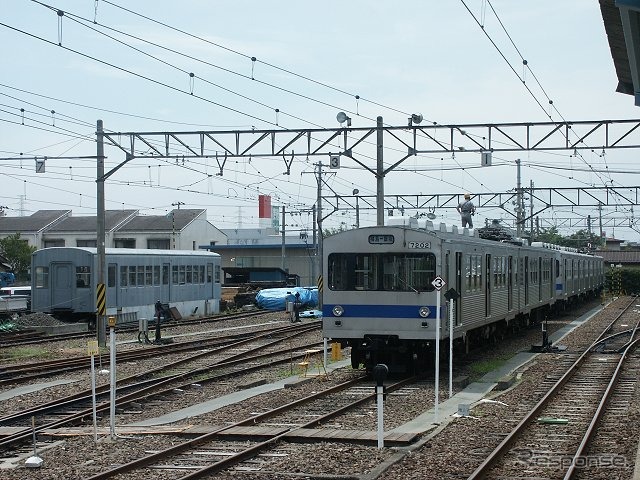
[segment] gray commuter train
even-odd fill
[[[221,290],[220,255],[211,252],[168,250],[107,248],[105,254],[106,314],[151,319],[156,315],[155,305],[157,301],[177,308],[182,315],[195,313],[204,314],[219,313]],[[31,307],[34,312],[44,312],[68,318],[92,320],[97,310],[98,256],[96,248],[73,247],[52,247],[38,250],[32,254],[31,269],[32,274]]]
[[[400,369],[423,369],[432,360],[436,334],[437,295],[441,295],[440,321],[440,339],[449,339],[449,303],[444,294],[453,299],[453,337],[458,348],[499,338],[507,329],[540,321],[553,309],[565,306],[583,297],[599,295],[604,285],[604,264],[601,258],[579,252],[575,249],[540,243],[529,245],[519,239],[498,241],[480,237],[478,231],[441,224],[435,228],[431,222],[412,218],[390,219],[391,224],[345,231],[328,237],[323,241],[323,335],[351,348],[351,361],[354,369],[363,363],[369,370],[379,362]]]

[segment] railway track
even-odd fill
[[[30,345],[81,338],[92,338],[96,336],[95,332],[70,333],[58,334],[48,334],[29,327],[24,329],[8,331],[4,332],[0,331],[0,347],[13,347]],[[272,312],[261,310],[201,317],[194,319],[189,319],[162,321],[160,328],[161,332],[166,332],[167,329],[183,326],[216,323],[241,318],[249,318],[262,316]],[[119,333],[138,331],[139,326],[137,322],[119,323],[117,329]],[[150,331],[155,330],[155,320],[150,320],[149,325]],[[107,333],[110,331],[107,327]],[[141,337],[141,341],[145,340]]]
[[[318,328],[314,326],[295,324],[279,330],[281,337],[272,340],[273,332],[265,333],[191,356],[133,376],[118,380],[117,387],[116,407],[123,409],[132,404],[147,401],[153,396],[169,397],[177,392],[192,389],[197,380],[199,386],[246,374],[304,358],[306,349],[319,346],[317,342],[284,348],[278,346],[289,343],[293,338]],[[12,414],[0,417],[0,426],[8,426],[19,427],[15,432],[0,438],[0,449],[15,448],[31,438],[32,430],[28,424],[32,417],[38,417],[38,425],[35,432],[83,423],[92,416],[91,391],[89,390]],[[96,388],[98,413],[108,412],[110,408],[108,384]],[[231,354],[222,359],[212,361],[210,357],[236,350],[240,347],[245,347],[241,352]],[[247,344],[259,341],[257,346],[251,347]]]
[[[610,407],[610,400],[615,394],[618,402],[629,403],[633,390],[627,382],[619,388],[620,378],[637,376],[640,360],[633,352],[640,343],[637,333],[639,325],[637,313],[630,310],[635,303],[635,298],[586,350],[579,357],[545,395],[505,437],[474,472],[469,476],[469,480],[490,478],[519,477],[523,474],[532,478],[573,478],[579,472],[589,478],[586,468],[597,468],[602,464],[586,456],[588,445],[596,435],[602,417]]]
[[[311,394],[288,404],[254,415],[232,424],[218,428],[209,433],[94,475],[86,480],[103,480],[122,474],[135,475],[135,478],[154,478],[158,468],[178,474],[187,470],[187,475],[176,477],[184,480],[202,478],[236,467],[241,463],[253,460],[267,451],[277,449],[279,442],[304,440],[314,442],[323,441],[323,438],[305,434],[305,432],[358,408],[364,404],[374,401],[375,393],[363,396],[354,401],[344,393],[362,384],[364,376]],[[387,385],[387,392],[392,392],[414,382],[416,378],[408,378]],[[261,426],[265,426],[259,436],[252,432]],[[244,439],[233,444],[229,441],[235,436]],[[314,410],[313,403],[321,403],[321,407]],[[203,451],[208,451],[209,455],[197,455]],[[309,415],[310,410],[314,411],[314,415]],[[215,455],[214,451],[223,452]],[[252,441],[246,440],[250,436]]]
[[[182,342],[165,344],[158,346],[149,346],[142,350],[135,350],[118,352],[118,362],[129,362],[163,355],[186,353],[208,348],[218,348],[230,343],[252,338],[257,334],[271,334],[276,335],[300,328],[315,327],[316,329],[320,327],[320,322],[311,322],[291,327],[271,326],[248,332]],[[83,355],[68,358],[39,362],[33,362],[18,364],[7,364],[0,368],[0,386],[11,385],[21,382],[67,372],[84,369],[90,367],[90,357]],[[108,366],[108,359],[104,358],[102,364]]]

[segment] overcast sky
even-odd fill
[[[349,112],[354,127],[371,127],[379,115],[387,125],[406,125],[408,113],[420,112],[426,121],[444,124],[596,120],[640,118],[631,96],[615,93],[617,80],[598,4],[595,0],[517,2],[510,0],[421,1],[385,2],[327,0],[320,2],[208,1],[204,0],[115,2],[82,0],[50,1],[9,0],[3,3],[0,38],[3,50],[0,80],[0,158],[23,155],[23,160],[0,160],[0,203],[12,215],[29,214],[41,209],[72,209],[75,215],[96,214],[96,159],[55,159],[96,155],[96,120],[103,119],[105,130],[118,132],[257,129],[337,127],[336,113]],[[214,159],[179,162],[137,158],[112,175],[106,183],[107,209],[138,209],[143,214],[164,214],[180,203],[182,208],[207,208],[209,220],[219,228],[249,227],[258,225],[258,194],[272,194],[273,202],[299,214],[287,219],[288,229],[312,229],[308,209],[317,200],[313,163],[330,159],[295,157],[287,177],[282,159],[250,158],[228,160],[221,177]],[[593,150],[576,159],[570,152],[520,152],[495,154],[492,168],[478,168],[478,153],[413,156],[385,179],[385,194],[472,193],[503,192],[516,187],[516,158],[522,160],[522,182],[526,187],[533,179],[536,187],[635,186],[640,169],[635,150]],[[352,161],[342,158],[342,168],[326,176],[325,194],[350,195],[355,187],[364,195],[376,194],[375,176]],[[577,229],[566,229],[566,217],[583,218],[594,209],[558,209],[543,213],[546,222],[556,222],[565,235]],[[355,224],[354,211],[335,212],[325,220],[325,227]],[[608,235],[636,241],[640,236],[634,229],[604,227]],[[627,207],[604,209],[604,219],[636,217]],[[476,225],[486,218],[509,218],[503,211],[488,208],[477,211]],[[107,147],[107,171],[124,160],[123,152]],[[459,223],[454,210],[435,211],[439,222]],[[360,225],[375,225],[375,211],[361,211]],[[34,156],[47,156],[45,173],[36,173]],[[392,164],[400,154],[392,149],[385,150],[385,164]]]

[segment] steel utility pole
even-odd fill
[[[376,202],[377,216],[377,226],[384,226],[384,180],[385,174],[383,160],[383,139],[384,135],[383,126],[383,116],[377,116],[377,139],[376,143],[377,147],[377,156],[376,154],[377,162],[376,176],[377,184],[377,198]]]
[[[317,164],[317,223],[318,231],[317,254],[316,256],[318,269],[317,270],[319,279],[324,283],[323,270],[323,238],[322,223],[323,219],[322,212],[322,162],[318,162]],[[319,310],[322,310],[323,304],[323,294],[322,292],[323,288],[318,288],[318,306]]]
[[[97,273],[97,284],[105,284],[105,267],[106,261],[105,238],[105,197],[104,184],[105,180],[104,171],[104,141],[103,120],[97,120],[97,129],[96,133],[97,141],[97,240],[97,254],[98,258]],[[98,311],[96,324],[98,345],[101,347],[106,347],[106,312]]]
[[[516,190],[517,194],[516,199],[517,206],[516,207],[516,219],[517,233],[517,237],[520,238],[522,234],[522,229],[523,205],[521,183],[521,160],[517,158],[516,162],[517,170],[517,186]]]

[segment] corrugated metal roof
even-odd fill
[[[39,210],[31,215],[23,217],[12,217],[6,216],[0,217],[0,233],[10,233],[23,232],[27,233],[40,232],[45,228],[63,219],[71,214],[71,210]]]
[[[124,232],[153,231],[179,231],[183,229],[196,218],[205,214],[206,209],[181,209],[179,210],[174,210],[166,215],[162,216],[137,216],[133,218],[117,231]]]
[[[602,251],[598,251],[594,254],[603,258],[605,263],[636,264],[640,264],[640,251],[608,251],[604,250]]]

